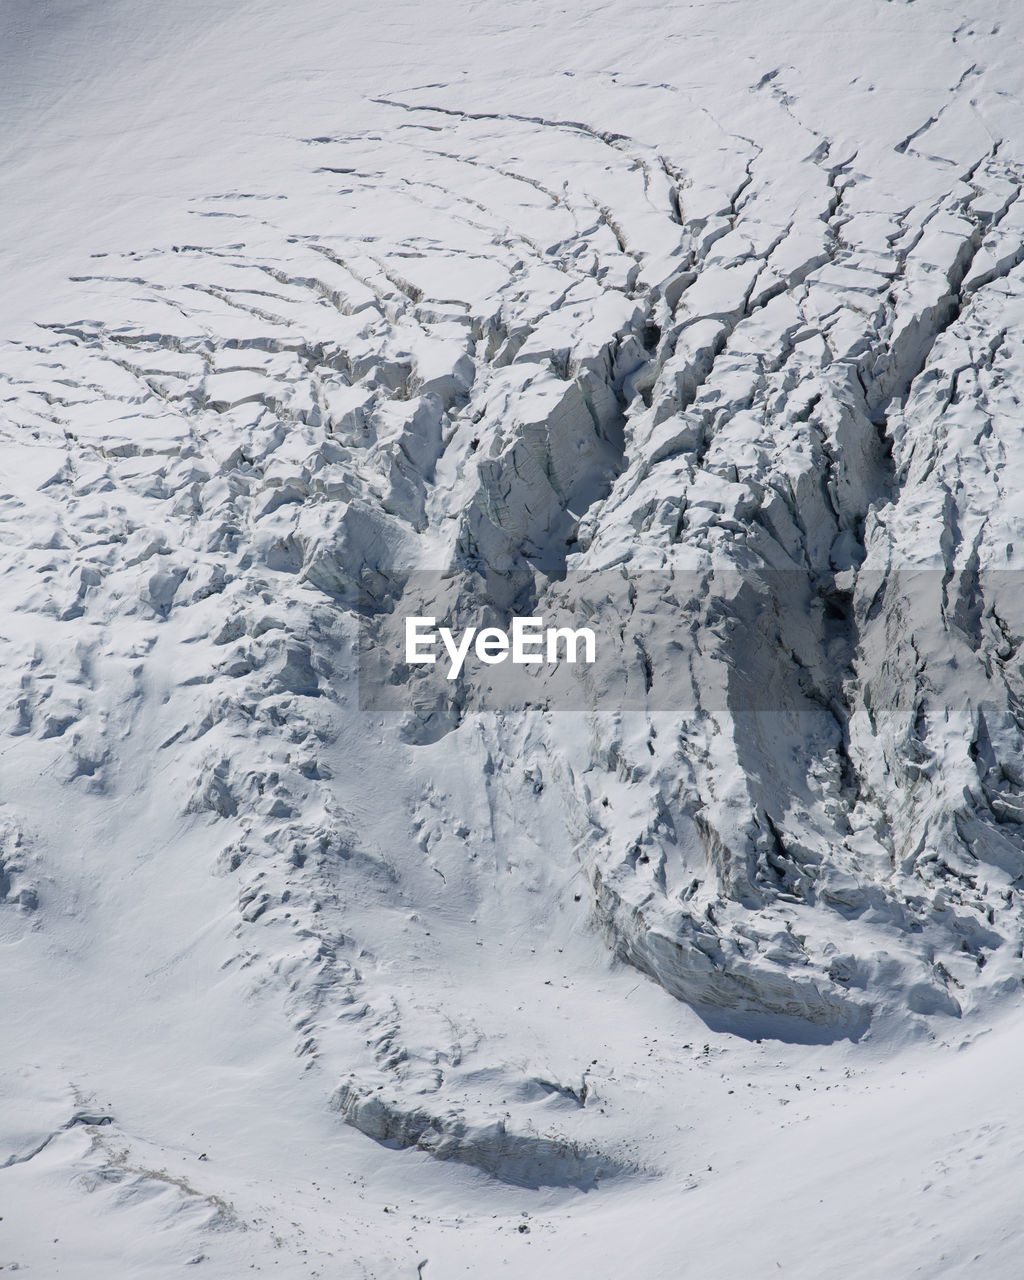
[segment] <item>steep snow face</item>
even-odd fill
[[[60,49],[112,48],[150,72],[151,102],[119,71],[81,79],[83,118],[109,130],[138,99],[149,158],[112,158],[87,132],[72,138],[30,72],[45,28],[24,15],[15,91],[29,123],[89,192],[97,232],[60,218],[44,152],[6,157],[29,260],[50,254],[70,279],[31,305],[17,263],[0,369],[3,773],[0,839],[0,934],[18,979],[12,1014],[45,1004],[69,1074],[21,1080],[43,1122],[12,1137],[10,1168],[44,1157],[142,1200],[176,1197],[175,1220],[228,1234],[248,1214],[130,1145],[181,1146],[175,1124],[150,1120],[128,1076],[109,1065],[127,1041],[172,1042],[151,1002],[185,1008],[189,989],[215,984],[181,1078],[193,1083],[236,1036],[280,1083],[305,1076],[295,1131],[318,1133],[324,1106],[366,1136],[550,1194],[683,1174],[659,1137],[667,1114],[643,1097],[726,1047],[766,1038],[812,1046],[949,1036],[957,1018],[989,1019],[1024,977],[1020,946],[1024,830],[1018,569],[1024,250],[1019,75],[1004,53],[1021,20],[1010,4],[975,24],[953,10],[865,2],[831,9],[790,3],[768,33],[756,4],[568,10],[557,20],[524,3],[497,17],[450,8],[457,41],[419,13],[383,6],[391,24],[357,30],[330,5],[226,7],[180,82],[172,76],[199,9],[127,30],[119,8],[50,7]],[[471,666],[456,680],[384,660],[409,614],[500,626],[514,613],[588,621],[611,656],[578,679],[537,671],[518,684]],[[115,980],[122,994],[98,1036],[86,991]],[[633,1055],[655,1028],[675,1045],[666,1058]],[[93,1105],[118,1086],[136,1123]],[[24,225],[39,198],[53,225]]]

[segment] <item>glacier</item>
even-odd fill
[[[0,942],[4,963],[0,1076],[0,1267],[65,1277],[276,1274],[287,1277],[621,1276],[1015,1276],[1019,1269],[1017,1061],[1024,1035],[1024,620],[1018,587],[1024,380],[1024,112],[1018,7],[890,0],[592,4],[379,4],[371,14],[339,1],[45,1],[3,13],[3,302],[0,328]],[[522,616],[594,631],[598,660],[559,668],[403,662],[409,617],[508,632]]]

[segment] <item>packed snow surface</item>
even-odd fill
[[[1020,1274],[1024,1012],[1024,523],[1024,12],[1015,1],[871,0],[351,3],[338,0],[11,0],[0,13],[0,575],[0,1267],[40,1277],[456,1278],[1014,1277]],[[400,660],[405,617],[502,628],[517,615],[594,628],[601,655],[586,669],[413,668]]]

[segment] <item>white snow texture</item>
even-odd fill
[[[340,0],[9,0],[0,15],[0,965],[0,1271],[85,1280],[271,1274],[289,1280],[893,1279],[1020,1276],[1024,957],[1024,11],[1017,0],[595,0],[354,4]],[[409,616],[506,629],[515,615],[594,629],[602,657],[592,668],[411,667],[399,660]]]

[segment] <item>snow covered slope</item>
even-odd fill
[[[49,1277],[277,1274],[295,1276],[1015,1276],[1024,867],[1020,404],[1024,382],[1024,108],[1017,6],[895,3],[471,4],[217,3],[15,2],[0,16],[4,299],[0,318],[0,906],[4,1042],[0,1062],[0,1262]],[[469,666],[457,681],[398,661],[406,615],[501,626],[515,613],[588,622],[602,659],[579,678]]]

